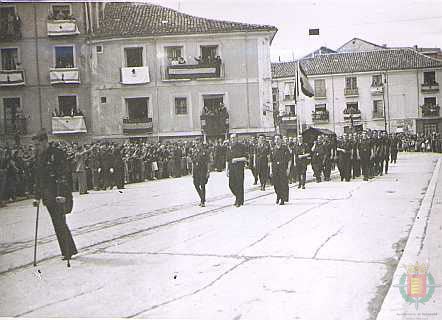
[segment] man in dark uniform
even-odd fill
[[[256,158],[257,152],[256,147],[257,143],[255,137],[253,140],[249,141],[248,147],[249,155],[248,153],[249,163],[249,167],[251,170],[252,174],[254,178],[254,185],[257,185],[258,180],[259,176],[259,172],[257,168]]]
[[[254,156],[255,160],[256,168],[260,182],[262,192],[266,190],[265,189],[268,178],[269,165],[270,149],[269,145],[266,143],[264,135],[259,135],[258,142],[255,148],[255,152]]]
[[[329,137],[325,136],[324,139],[323,147],[324,153],[324,168],[323,166],[324,179],[325,181],[329,181],[331,180],[332,160],[332,145],[330,140]]]
[[[306,175],[307,168],[308,162],[308,158],[310,154],[308,150],[308,146],[304,143],[303,144],[302,136],[299,136],[297,140],[298,140],[297,143],[294,148],[294,156],[295,168],[297,176],[298,182],[298,189],[300,188],[305,189]]]
[[[235,133],[230,136],[231,142],[227,156],[226,173],[229,178],[229,187],[231,191],[236,197],[235,206],[238,207],[244,204],[244,166],[247,159],[247,148],[244,144],[239,142]]]
[[[364,181],[368,181],[370,175],[369,168],[371,156],[372,146],[371,148],[371,143],[367,135],[365,134],[364,134],[358,146],[361,166],[363,178]]]
[[[205,207],[206,198],[206,194],[205,185],[207,184],[209,176],[209,166],[210,154],[208,149],[206,145],[203,145],[201,140],[197,140],[195,148],[192,151],[191,157],[193,169],[192,168],[193,182],[196,190],[199,196],[201,201],[199,205],[202,207]]]
[[[274,187],[277,197],[276,204],[284,205],[285,202],[288,202],[289,198],[289,190],[288,177],[290,173],[291,161],[291,157],[290,152],[287,146],[282,144],[282,140],[280,135],[275,135],[275,146],[271,155],[271,166],[273,175]]]
[[[390,151],[391,155],[391,163],[395,163],[396,165],[398,151],[399,139],[397,135],[391,137]]]
[[[311,163],[315,178],[317,183],[321,182],[321,178],[324,161],[324,149],[322,143],[322,137],[318,135],[317,141],[316,139],[312,148],[311,157]]]
[[[71,185],[67,181],[66,170],[67,161],[65,153],[61,150],[53,146],[49,146],[46,130],[44,128],[32,138],[34,142],[36,154],[35,175],[35,197],[38,201],[42,200],[50,215],[57,238],[62,255],[64,260],[69,260],[74,255],[78,253],[70,231],[66,223],[66,214],[71,212],[73,204]]]

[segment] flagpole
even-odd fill
[[[298,138],[301,133],[302,135],[300,122],[299,115],[299,73],[299,61],[300,60],[296,61],[296,65],[295,82],[295,88],[296,106],[296,112],[297,130],[297,136]]]

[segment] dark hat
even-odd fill
[[[48,141],[48,137],[46,129],[43,128],[35,134],[32,138],[33,141],[37,140],[38,141]]]

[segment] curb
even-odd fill
[[[407,302],[403,300],[397,288],[393,287],[393,284],[398,283],[400,278],[403,273],[402,266],[409,264],[414,264],[421,251],[423,242],[426,235],[426,230],[429,220],[429,215],[431,211],[433,199],[435,194],[438,179],[441,166],[442,158],[439,158],[435,167],[429,184],[411,229],[402,255],[399,260],[392,278],[392,282],[384,299],[376,318],[378,320],[391,320],[393,315],[405,311],[404,307],[408,307]]]

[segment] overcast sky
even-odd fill
[[[278,31],[271,47],[272,61],[286,61],[306,55],[321,46],[326,46],[335,49],[355,37],[382,45],[399,46],[442,47],[442,0],[288,0],[149,0],[148,2],[155,3],[197,16],[241,22],[273,25],[277,27]],[[308,36],[308,28],[320,28],[320,36]]]

